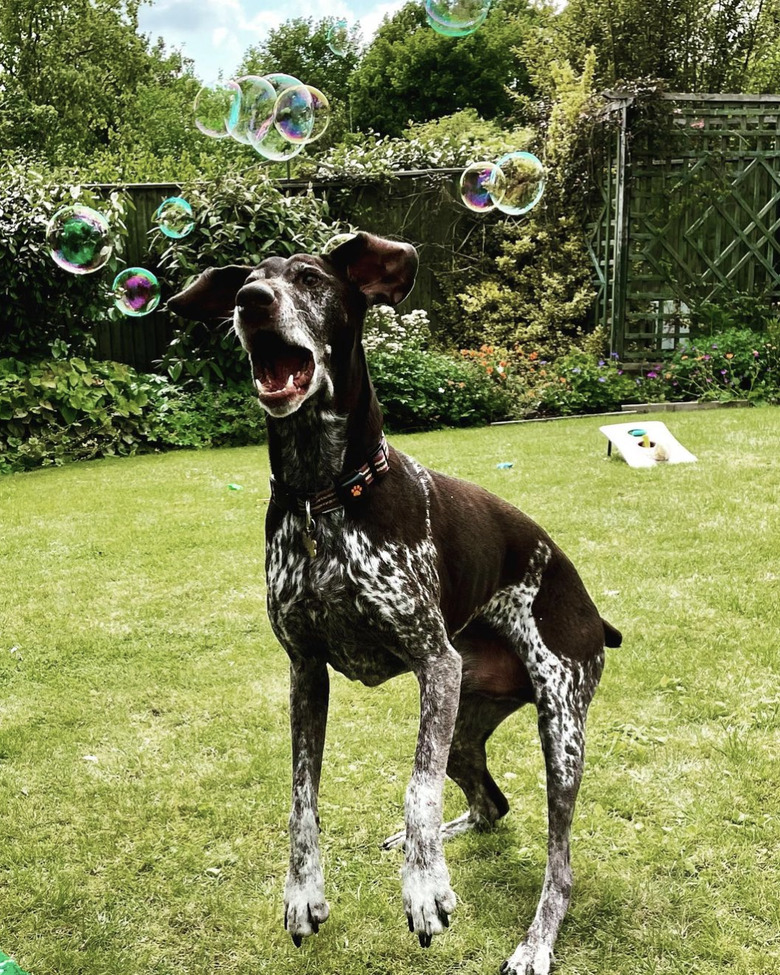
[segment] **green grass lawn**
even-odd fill
[[[513,809],[493,835],[460,837],[446,848],[458,905],[450,931],[424,952],[407,929],[399,889],[400,851],[380,851],[380,839],[400,826],[416,731],[417,689],[409,676],[372,691],[335,676],[321,799],[322,838],[331,920],[297,951],[281,927],[289,783],[286,659],[264,616],[263,531],[268,469],[264,448],[248,448],[96,462],[0,478],[0,947],[33,975],[203,975],[215,971],[238,975],[439,975],[493,973],[521,937],[536,907],[545,863],[544,775],[533,713],[527,708],[503,725],[492,739],[491,766]],[[624,648],[612,651],[590,716],[588,764],[574,826],[575,895],[558,943],[559,975],[776,974],[780,969],[780,524],[780,410],[765,408],[667,415],[663,419],[700,462],[637,472],[607,453],[597,418],[399,437],[393,442],[430,466],[477,481],[519,505],[547,528],[579,568],[601,612],[624,632]],[[448,784],[446,814],[463,812],[460,793]]]

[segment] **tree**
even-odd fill
[[[56,161],[75,162],[97,147],[108,144],[111,133],[133,109],[133,97],[139,86],[159,81],[161,74],[174,74],[183,66],[165,60],[160,51],[150,51],[147,40],[137,33],[139,0],[71,0],[67,3],[50,3],[46,0],[4,0],[0,6],[0,149],[19,149],[36,152]]]
[[[344,55],[336,55],[329,46],[327,33],[336,20],[331,16],[315,22],[310,18],[297,18],[289,20],[270,32],[260,44],[250,47],[245,54],[238,73],[242,75],[263,75],[273,73],[285,73],[323,92],[329,100],[332,116],[331,129],[325,142],[331,143],[349,127],[350,78],[359,60],[360,32],[356,25],[349,30],[349,45]]]
[[[432,30],[426,21],[424,6],[415,0],[406,5],[390,19],[384,21],[354,74],[352,81],[354,115],[356,124],[363,129],[372,128],[383,134],[398,136],[410,122],[420,122],[452,114],[468,107],[474,108],[486,119],[499,119],[512,113],[513,102],[510,92],[532,94],[532,88],[523,60],[515,57],[512,48],[521,48],[530,29],[539,16],[526,0],[496,0],[486,20],[474,34],[459,38],[444,37]]]
[[[698,92],[772,91],[780,80],[780,3],[776,0],[722,0],[718,4],[706,0],[571,0],[555,21],[555,28],[550,35],[550,53],[581,67],[589,47],[596,51],[598,81],[606,87],[623,80],[651,77],[663,79],[670,90]]]

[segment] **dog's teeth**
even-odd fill
[[[286,388],[290,388],[290,387],[294,386],[294,378],[293,374],[290,374],[287,381]]]

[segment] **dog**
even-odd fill
[[[508,812],[508,802],[487,769],[485,743],[498,724],[526,703],[535,703],[547,777],[548,859],[540,900],[528,933],[500,968],[507,975],[547,975],[571,893],[570,828],[583,769],[586,715],[604,666],[605,646],[620,646],[621,633],[601,618],[571,562],[544,531],[519,510],[477,486],[427,469],[385,442],[381,408],[370,379],[362,343],[365,313],[376,302],[396,306],[412,290],[419,262],[414,246],[359,232],[318,256],[269,257],[256,267],[209,268],[167,304],[174,313],[197,320],[228,318],[248,355],[259,402],[266,412],[272,483],[266,522],[267,607],[271,625],[290,660],[290,703],[293,758],[290,864],[285,886],[285,926],[297,947],[329,916],[319,849],[318,798],[329,696],[328,666],[371,687],[410,670],[420,685],[420,722],[412,774],[405,796],[405,830],[387,839],[385,846],[403,845],[402,896],[409,927],[424,948],[447,927],[456,903],[443,853],[443,841],[470,828],[487,829]],[[443,786],[447,774],[462,788],[469,811],[452,822],[442,823]]]

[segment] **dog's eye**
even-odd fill
[[[315,287],[320,281],[320,277],[316,272],[310,271],[303,271],[300,277],[301,282],[307,287]]]

